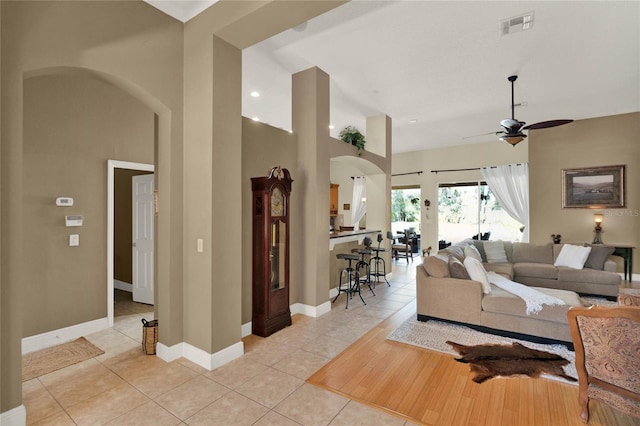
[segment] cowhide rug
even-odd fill
[[[565,374],[563,366],[569,364],[568,360],[558,355],[548,352],[531,349],[521,344],[515,342],[510,345],[489,344],[470,346],[463,345],[450,341],[446,341],[452,348],[462,356],[455,361],[471,364],[471,372],[475,374],[473,381],[477,383],[482,383],[487,380],[500,376],[525,375],[536,378],[543,374],[548,374],[558,376],[573,382],[578,380]]]

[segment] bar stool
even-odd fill
[[[348,266],[342,269],[339,274],[338,293],[331,303],[334,303],[342,292],[346,293],[346,309],[348,309],[349,298],[352,298],[353,293],[358,293],[363,303],[366,305],[366,303],[362,297],[360,289],[360,276],[358,270],[352,266],[352,261],[358,262],[360,258],[357,254],[340,253],[336,255],[337,259],[348,261]],[[342,278],[345,273],[347,274],[347,279],[344,283]]]
[[[365,256],[367,255],[371,255],[372,252],[371,247],[372,241],[370,237],[365,237],[363,241],[365,248],[355,248],[350,251],[354,253],[360,254],[360,260],[356,263],[355,268],[360,275],[359,283],[362,284],[367,284],[367,285],[374,296],[375,294],[371,285],[371,281],[370,264],[366,261]],[[365,275],[360,274],[360,269],[364,269]]]
[[[373,287],[378,281],[378,277],[383,277],[385,281],[390,288],[390,284],[386,277],[386,266],[385,259],[379,255],[387,251],[388,250],[380,245],[383,240],[382,234],[378,234],[377,238],[378,246],[377,248],[370,248],[376,254],[370,258],[369,265],[370,274],[373,278]],[[380,271],[380,265],[383,268]]]

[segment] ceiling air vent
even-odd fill
[[[531,29],[533,25],[534,16],[534,12],[532,11],[518,16],[506,19],[500,22],[500,34],[505,35],[526,30]]]

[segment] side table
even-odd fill
[[[618,244],[605,244],[615,248],[613,255],[619,256],[623,258],[624,262],[624,279],[630,281],[632,280],[633,252],[634,246]]]

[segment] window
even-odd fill
[[[391,218],[391,229],[394,234],[409,228],[413,228],[417,234],[420,234],[420,187],[401,187],[392,189],[391,201],[392,205]]]
[[[485,181],[472,182],[445,184],[440,184],[438,192],[438,239],[450,242],[457,242],[473,237],[485,239],[512,241],[522,241],[523,225],[516,221],[507,214],[498,203]]]

